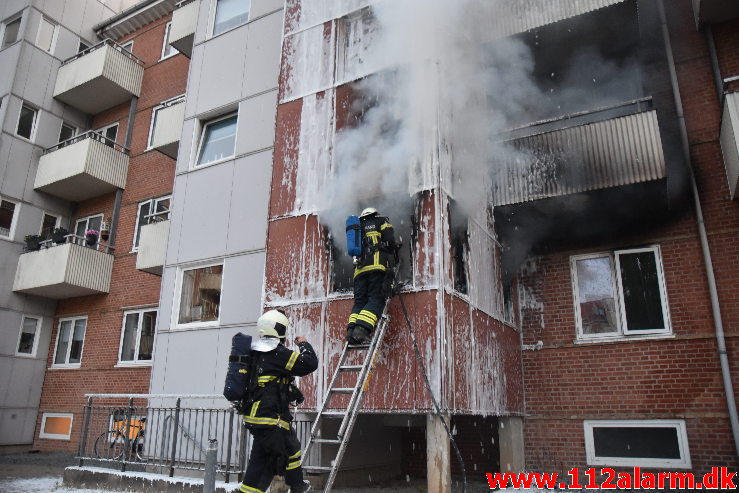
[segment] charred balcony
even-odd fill
[[[189,58],[191,58],[198,13],[200,3],[199,0],[184,0],[178,3],[172,15],[172,21],[169,41],[170,45]]]
[[[106,194],[125,187],[129,161],[129,150],[94,131],[89,131],[58,144],[46,150],[40,159],[35,181],[34,188],[70,201],[80,201]]]
[[[144,70],[143,61],[110,39],[106,39],[98,44],[79,53],[63,62],[58,72],[54,93],[55,98],[85,113],[96,114],[126,102],[140,94]]]

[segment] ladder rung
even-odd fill
[[[339,439],[330,439],[316,438],[312,440],[314,443],[335,444],[341,444],[343,440]]]
[[[346,410],[334,410],[332,411],[324,411],[321,415],[321,416],[334,417],[342,417],[346,415],[347,414]]]
[[[348,349],[353,350],[366,350],[370,348],[370,344],[359,344],[357,345],[348,345]]]
[[[355,389],[353,388],[335,388],[328,390],[331,392],[338,393],[342,393],[346,394],[353,393]]]
[[[363,365],[347,365],[339,367],[339,371],[360,371],[363,367]]]
[[[312,466],[303,464],[302,466],[302,470],[309,473],[314,472],[330,472],[333,468],[329,466]]]

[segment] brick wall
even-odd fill
[[[160,61],[166,23],[170,20],[168,16],[152,22],[118,41],[134,40],[133,53],[144,61],[145,69],[140,99],[137,104],[130,147],[131,157],[125,189],[123,193],[117,232],[115,258],[109,294],[73,298],[59,301],[52,331],[52,344],[47,365],[51,368],[60,317],[86,315],[88,319],[80,369],[50,369],[46,373],[42,392],[36,438],[44,412],[74,413],[72,436],[69,441],[62,440],[36,439],[35,446],[42,450],[76,450],[82,421],[82,410],[86,393],[148,393],[151,367],[117,367],[124,311],[129,307],[157,307],[159,298],[160,277],[136,270],[136,253],[131,253],[139,203],[145,200],[171,194],[176,161],[156,151],[146,151],[153,107],[165,100],[185,92],[189,60],[180,54]],[[78,203],[71,223],[73,227],[76,218],[102,213],[108,222],[112,217],[115,194],[109,194]],[[95,116],[91,127],[95,128],[115,122],[119,123],[117,142],[124,143],[130,105],[126,103]]]

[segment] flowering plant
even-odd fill
[[[88,229],[85,234],[88,235],[96,235],[96,236],[100,233],[96,230],[92,229]]]

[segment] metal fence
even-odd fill
[[[84,410],[78,452],[80,466],[87,464],[121,470],[137,470],[174,476],[176,471],[204,471],[209,440],[216,439],[218,444],[217,459],[217,471],[227,483],[234,478],[237,482],[244,469],[251,446],[251,436],[243,425],[241,417],[220,396],[186,396],[93,394],[89,395]],[[301,442],[307,439],[311,422],[295,420],[294,424]],[[201,407],[189,403],[206,404]]]

